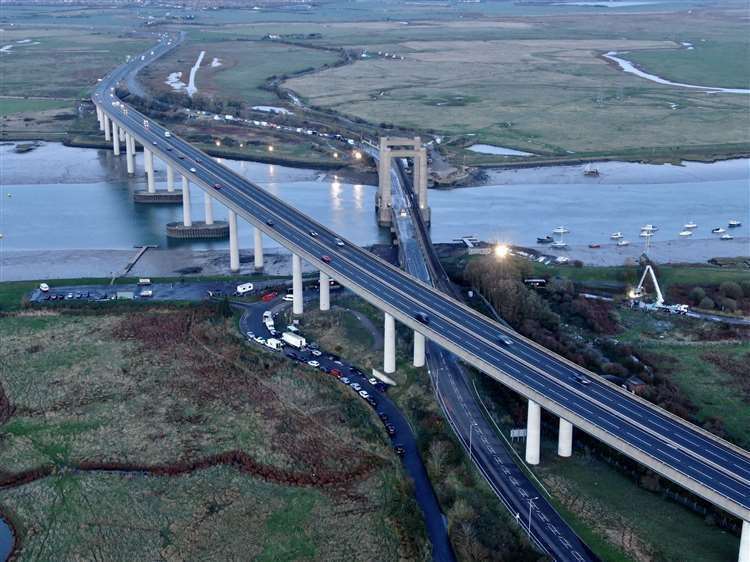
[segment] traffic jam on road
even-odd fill
[[[342,360],[339,356],[320,349],[317,343],[308,341],[302,334],[297,326],[290,324],[280,330],[275,325],[280,313],[266,310],[261,315],[265,333],[258,333],[246,330],[245,335],[248,342],[262,346],[266,349],[284,354],[287,358],[334,377],[353,391],[375,409],[394,445],[394,450],[399,456],[405,453],[405,447],[397,441],[397,426],[390,421],[388,414],[379,408],[379,400],[388,388],[387,384],[375,377],[369,377],[360,369]],[[281,300],[289,302],[285,297]]]

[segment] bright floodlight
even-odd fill
[[[362,157],[362,155],[360,151],[354,151],[354,157],[356,160],[360,160]]]
[[[497,244],[494,250],[495,256],[499,258],[503,258],[507,256],[510,252],[509,247],[505,244]]]
[[[269,145],[268,147],[268,151],[273,153],[274,149],[273,145]]]

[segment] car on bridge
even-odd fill
[[[331,263],[332,259],[331,256],[327,255],[322,255],[321,258],[322,261],[326,263]]]
[[[213,188],[217,190],[220,190],[222,187],[222,185],[218,183],[214,183],[216,184],[213,184]]]
[[[422,312],[419,312],[415,314],[415,319],[423,324],[429,324],[429,317],[426,313]]]

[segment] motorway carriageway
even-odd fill
[[[535,346],[511,331],[509,335],[516,341],[510,350],[502,348],[496,343],[500,334],[509,334],[506,330],[421,283],[358,247],[348,244],[341,248],[336,246],[334,233],[293,209],[264,190],[232,172],[177,137],[164,138],[164,128],[152,123],[149,128],[143,127],[143,116],[131,108],[125,116],[107,90],[128,68],[121,68],[101,83],[94,100],[102,104],[110,103],[110,113],[139,136],[149,149],[157,150],[167,158],[183,153],[186,161],[174,160],[189,178],[197,179],[210,186],[218,182],[222,187],[213,196],[229,201],[260,222],[262,230],[273,237],[285,240],[314,256],[330,255],[334,257],[331,264],[314,264],[341,281],[348,279],[375,299],[382,299],[396,310],[412,318],[419,312],[430,312],[430,322],[425,331],[431,331],[459,346],[479,360],[495,367],[603,430],[720,494],[746,509],[750,508],[750,460],[748,456],[671,418],[659,410],[633,399],[626,394],[595,379],[586,388],[573,383],[573,376],[581,371]],[[273,229],[262,223],[268,220],[274,221]],[[310,229],[320,233],[318,237],[309,236]],[[174,148],[171,155],[164,148],[168,145]],[[196,167],[196,173],[187,172],[188,167]]]

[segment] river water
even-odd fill
[[[707,164],[693,163],[660,166],[614,162],[598,164],[599,177],[584,177],[582,166],[547,167],[490,172],[487,185],[449,190],[430,190],[433,241],[444,242],[469,235],[521,245],[535,245],[536,239],[562,224],[571,230],[564,239],[573,247],[595,242],[605,244],[596,256],[606,256],[610,263],[622,263],[624,249],[606,248],[611,232],[620,231],[634,244],[629,250],[634,256],[640,253],[639,227],[648,223],[659,226],[653,243],[670,247],[663,260],[700,261],[719,255],[747,255],[750,218],[750,160],[744,159]],[[166,238],[165,223],[181,219],[181,206],[135,205],[131,192],[145,187],[140,154],[135,178],[127,179],[124,157],[115,158],[110,151],[73,148],[54,143],[46,143],[26,155],[14,153],[12,145],[0,145],[0,258],[36,250],[125,250],[141,244],[157,244],[162,248],[201,249],[227,249],[227,241],[176,241]],[[314,170],[245,162],[225,161],[227,165],[359,245],[388,242],[388,233],[376,226],[374,210],[375,186],[345,183]],[[720,241],[709,230],[720,225],[726,229],[729,219],[742,220],[743,227],[729,230],[737,239],[727,242]],[[203,197],[200,189],[192,189],[193,218],[198,221],[203,212]],[[691,240],[680,239],[678,234],[689,220],[699,224]],[[251,247],[251,234],[248,225],[239,226],[242,247]],[[164,186],[165,170],[157,166],[157,182]],[[226,218],[226,210],[215,204],[216,219]],[[265,240],[266,248],[279,248],[271,239]]]
[[[5,562],[9,557],[13,547],[14,541],[13,533],[10,528],[2,518],[0,518],[0,562]]]

